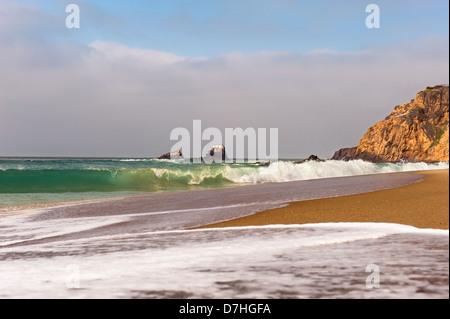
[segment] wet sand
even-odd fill
[[[291,203],[285,207],[268,210],[248,216],[204,226],[199,228],[253,226],[276,224],[297,224],[339,222],[374,222],[395,223],[414,226],[420,228],[449,229],[449,169],[432,171],[421,171],[413,174],[425,175],[424,179],[419,182],[396,188],[354,195],[296,202]]]

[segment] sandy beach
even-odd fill
[[[222,298],[261,299],[352,298],[448,298],[448,229],[448,211],[448,169],[442,170],[376,174],[213,189],[159,193],[139,196],[2,208],[3,216],[0,220],[0,260],[2,267],[0,274],[0,298],[197,298],[201,299]],[[367,265],[377,264],[382,274],[380,289],[367,289]],[[209,225],[226,220],[216,226],[265,225],[267,226],[192,229],[201,225]]]
[[[207,225],[200,228],[252,226],[276,224],[298,224],[340,222],[374,222],[395,223],[413,226],[419,228],[449,229],[449,169],[431,171],[423,171],[415,173],[426,176],[422,181],[401,187],[360,194],[323,199],[294,202],[285,207],[268,210],[244,217],[228,221]]]

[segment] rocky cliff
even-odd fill
[[[410,102],[396,107],[386,118],[369,129],[361,140],[357,147],[339,149],[331,159],[340,160],[347,160],[360,159],[373,162],[397,162],[402,160],[412,162],[424,161],[431,162],[449,161],[449,86],[438,85],[434,87],[428,87],[417,94],[415,99]]]

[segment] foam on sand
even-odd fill
[[[125,234],[73,240],[28,246],[14,247],[15,253],[29,256],[26,263],[19,259],[3,259],[0,280],[2,287],[1,297],[42,297],[42,287],[45,287],[45,297],[50,298],[168,298],[176,295],[194,298],[285,298],[388,297],[403,298],[448,296],[448,281],[437,280],[436,273],[448,271],[448,265],[437,262],[441,253],[448,252],[448,231],[424,230],[404,225],[380,223],[331,223],[315,225],[275,225],[256,227],[199,230],[160,231],[143,234]],[[365,285],[367,264],[378,264],[382,273],[381,289],[369,290]],[[70,270],[75,268],[79,286],[75,289],[66,285],[74,274]],[[434,274],[430,278],[425,270],[433,264]],[[421,271],[421,281],[413,280],[416,271]],[[420,285],[427,287],[427,293],[416,292]],[[418,241],[414,246],[414,256],[411,256],[411,240]],[[0,256],[5,256],[11,248],[0,249]],[[433,254],[428,253],[433,246]]]

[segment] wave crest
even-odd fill
[[[330,160],[323,162],[308,162],[297,164],[286,161],[275,162],[268,166],[261,167],[252,165],[233,164],[213,165],[186,164],[176,165],[167,162],[166,167],[128,168],[107,169],[96,167],[90,167],[83,169],[23,169],[22,167],[15,169],[0,170],[0,193],[53,193],[76,192],[105,192],[128,191],[151,192],[181,190],[186,190],[198,187],[205,188],[223,187],[238,184],[250,184],[271,183],[326,178],[348,176],[424,170],[437,169],[449,169],[448,163],[430,164],[420,163],[386,164],[375,164],[359,160],[347,162]]]
[[[348,161],[350,162],[331,160],[328,161],[320,162],[311,161],[298,164],[291,162],[285,162],[281,161],[273,163],[267,167],[260,167],[258,171],[249,173],[232,180],[237,183],[249,183],[254,184],[305,180],[359,175],[375,174],[399,172],[414,171],[437,169],[449,169],[449,163],[428,164],[424,163],[379,164],[376,164],[360,160]]]

